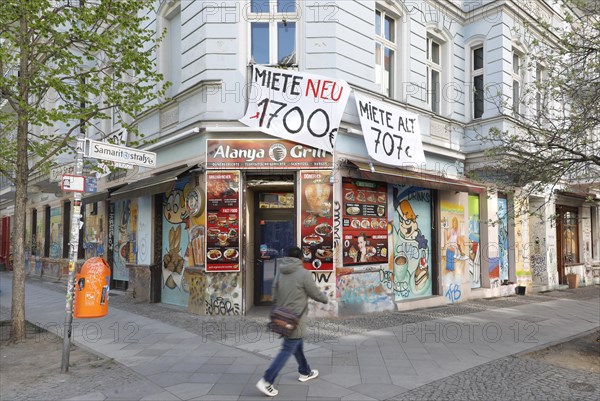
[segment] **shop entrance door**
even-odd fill
[[[272,285],[277,269],[277,259],[286,255],[287,249],[295,245],[295,223],[294,196],[293,192],[256,192],[254,235],[255,241],[254,247],[256,259],[254,277],[254,305],[270,305],[272,301]]]

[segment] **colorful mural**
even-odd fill
[[[189,290],[197,291],[200,284],[204,288],[208,288],[208,284],[203,282],[201,278],[194,276],[194,288],[190,289],[190,282],[185,269],[191,266],[202,267],[204,260],[202,251],[204,240],[204,210],[199,211],[195,216],[190,215],[190,209],[186,208],[186,199],[193,189],[189,176],[176,182],[172,190],[163,195],[163,214],[162,237],[163,245],[162,278],[163,287],[161,294],[162,302],[182,306],[189,306]]]
[[[412,186],[394,185],[392,189],[392,196],[394,208],[391,217],[391,224],[393,243],[393,256],[390,260],[391,270],[393,279],[391,288],[396,301],[432,295],[431,252],[430,248],[432,232],[431,199],[431,190]],[[385,278],[381,278],[385,282],[390,282]]]
[[[37,213],[36,230],[34,242],[35,248],[32,253],[37,256],[44,257],[44,217],[43,213]],[[37,272],[37,265],[36,270]]]
[[[468,248],[468,258],[469,271],[471,279],[471,288],[481,288],[481,260],[480,237],[480,223],[479,200],[479,195],[468,195],[468,202],[469,227]]]
[[[57,259],[62,258],[63,228],[61,210],[61,208],[50,208],[50,238],[49,257],[53,259]]]
[[[464,283],[470,287],[472,282],[470,274],[467,270],[467,261],[470,260],[469,255],[469,251],[465,237],[467,231],[465,221],[465,209],[463,205],[469,202],[465,194],[452,194],[446,193],[441,195],[440,213],[441,221],[442,277],[442,282],[443,294],[449,303],[454,303],[460,301]],[[463,195],[464,195],[464,203],[462,200]]]
[[[113,279],[125,281],[129,281],[129,272],[125,263],[137,263],[137,247],[136,247],[138,211],[137,204],[137,200],[133,200],[125,200],[115,202],[115,228],[114,236],[116,245],[113,251]]]
[[[509,278],[508,232],[508,203],[506,198],[498,198],[498,209],[497,213],[498,223],[498,250],[500,274],[500,281],[503,282]]]
[[[336,279],[337,289],[338,311],[341,316],[355,314],[360,314],[385,311],[395,309],[394,296],[392,292],[385,287],[381,280],[380,268],[376,270],[367,268],[363,270],[359,267],[355,268],[348,268],[338,269]]]

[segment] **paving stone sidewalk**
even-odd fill
[[[478,300],[450,307],[411,312],[383,314],[333,320],[319,319],[314,321],[316,329],[306,348],[310,364],[321,371],[320,379],[299,384],[294,361],[287,365],[277,384],[281,400],[382,400],[409,394],[422,386],[535,347],[551,344],[598,327],[600,323],[600,307],[595,289],[590,297],[569,299],[569,292],[562,299],[540,295],[510,298],[494,302]],[[79,321],[73,333],[75,344],[112,358],[140,374],[143,380],[89,395],[86,399],[177,400],[197,399],[216,400],[265,400],[254,386],[279,347],[279,341],[264,330],[266,310],[243,317],[197,317],[176,309],[154,304],[133,304],[122,294],[111,297],[111,311],[106,318]],[[64,293],[46,284],[29,282],[26,289],[27,319],[47,328],[61,326],[64,319]],[[0,306],[10,306],[10,276],[6,273],[0,273]]]

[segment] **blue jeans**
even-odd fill
[[[297,361],[299,366],[298,370],[300,374],[307,375],[312,372],[304,355],[303,348],[303,338],[295,339],[284,338],[281,350],[280,351],[264,374],[263,378],[269,383],[273,384],[277,376],[286,363],[290,356],[293,354]]]

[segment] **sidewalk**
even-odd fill
[[[600,326],[600,306],[596,300],[558,299],[453,316],[398,325],[390,318],[390,327],[335,337],[330,336],[331,329],[319,340],[319,325],[313,334],[317,340],[306,345],[307,357],[312,367],[320,371],[319,378],[306,383],[298,383],[295,361],[290,361],[276,384],[279,400],[384,400],[451,375],[509,355],[555,343]],[[260,323],[263,319],[234,318],[202,319],[199,327],[188,330],[112,306],[107,317],[100,319],[75,320],[73,338],[76,345],[111,358],[140,374],[140,381],[116,384],[109,389],[88,394],[76,400],[100,400],[111,399],[134,400],[266,400],[254,386],[279,348],[279,341],[264,330]],[[61,335],[65,305],[64,294],[28,282],[26,288],[27,320]],[[12,274],[0,273],[0,306],[10,307]],[[375,327],[385,327],[385,321],[380,321]],[[379,315],[378,319],[386,319],[386,315]]]

